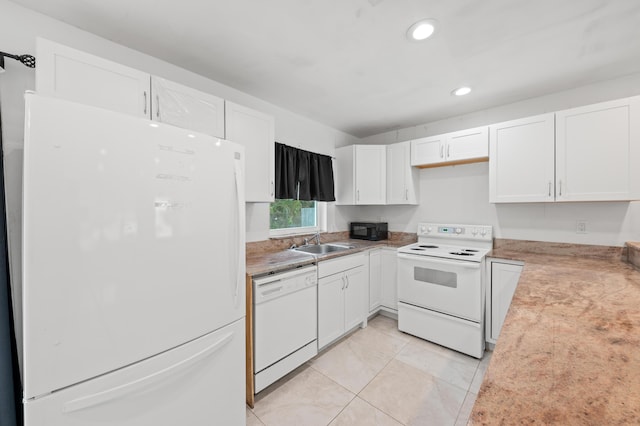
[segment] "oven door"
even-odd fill
[[[480,262],[459,261],[432,257],[398,253],[398,301],[476,322],[481,322],[482,298],[482,271]]]

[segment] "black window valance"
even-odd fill
[[[331,157],[292,147],[275,142],[275,199],[296,199],[304,201],[335,201],[332,161]]]

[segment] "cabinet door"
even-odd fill
[[[495,341],[497,339],[503,324],[517,286],[522,269],[521,265],[508,264],[495,262],[492,262],[491,269],[491,338]]]
[[[343,272],[320,279],[318,283],[318,348],[320,349],[339,337],[344,333],[345,329],[344,289],[346,286],[346,279]]]
[[[160,121],[180,127],[224,139],[224,103],[223,99],[159,77],[152,76],[152,119]]]
[[[66,99],[76,102],[136,116],[150,118],[150,75],[146,73],[44,39],[38,38],[37,43],[37,51],[38,65],[36,69],[36,90],[39,94]]]
[[[355,152],[355,165],[356,199],[356,204],[368,205],[379,204],[385,204],[386,200],[386,147],[383,145],[356,145]]]
[[[634,97],[567,110],[556,113],[556,200],[561,201],[585,201],[630,200],[638,196],[637,189],[640,179],[639,165],[640,159],[640,97]]]
[[[446,136],[446,151],[445,155],[446,161],[455,161],[468,160],[488,157],[489,152],[488,137],[488,127],[482,127],[449,133]]]
[[[372,312],[380,306],[381,302],[382,292],[381,261],[381,249],[374,249],[369,254],[369,312]]]
[[[275,125],[273,116],[227,101],[225,105],[225,119],[226,139],[241,144],[245,146],[245,160],[246,202],[270,202],[274,201]]]
[[[366,307],[367,305],[367,285],[364,268],[365,267],[361,266],[345,272],[346,285],[344,291],[344,301],[345,311],[344,316],[345,320],[344,327],[345,331],[349,330],[365,320],[367,313]]]
[[[411,141],[411,166],[418,166],[439,163],[445,161],[445,154],[444,150],[446,142],[445,141],[445,135],[437,135],[418,139]]]
[[[496,203],[507,202],[554,202],[554,114],[551,113],[502,123],[490,126],[490,153],[489,168],[490,190],[490,202]]]
[[[387,168],[387,187],[386,204],[417,204],[418,196],[417,192],[419,175],[418,174],[418,169],[411,167],[411,162],[410,158],[411,150],[411,143],[408,141],[389,145],[388,144],[386,154]]]
[[[397,251],[394,249],[383,249],[381,252],[381,271],[382,293],[381,305],[394,310],[398,310],[397,281]]]

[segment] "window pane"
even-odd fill
[[[277,200],[270,205],[270,229],[298,228],[301,227],[317,227],[316,201],[284,200]]]

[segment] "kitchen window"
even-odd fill
[[[306,234],[320,231],[323,227],[326,208],[326,203],[314,201],[306,201],[288,199],[284,200],[277,200],[270,205],[270,236],[279,236],[301,234]]]

